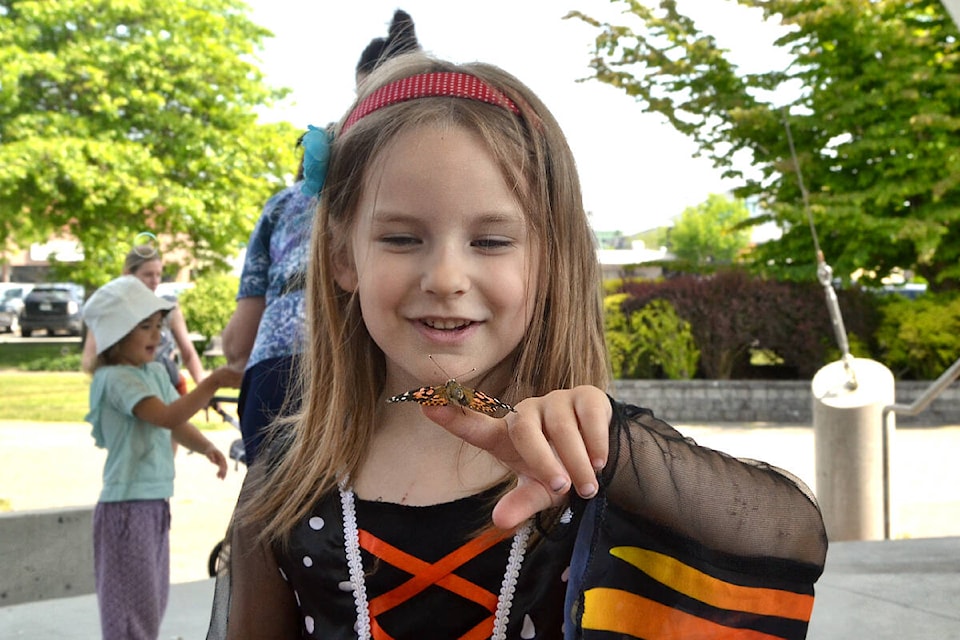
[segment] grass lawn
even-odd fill
[[[6,343],[0,344],[0,370],[13,369],[25,369],[28,364],[42,360],[53,360],[70,356],[77,357],[80,353],[80,342],[67,343],[61,342],[38,342]]]
[[[3,399],[0,403],[0,420],[40,422],[83,422],[88,409],[89,376],[80,372],[37,372],[6,370],[0,372],[0,387],[3,391]],[[214,413],[210,412],[210,422],[206,420],[205,412],[201,411],[194,416],[193,423],[200,429],[233,428]]]

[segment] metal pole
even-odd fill
[[[851,358],[848,362],[837,361],[826,365],[814,376],[812,384],[815,451],[816,491],[830,540],[872,540],[887,539],[890,527],[887,518],[889,496],[885,495],[889,471],[885,469],[890,444],[888,440],[894,416],[883,411],[894,399],[894,380],[892,372],[882,364],[867,359]],[[849,383],[851,370],[855,372],[858,383],[854,389]]]

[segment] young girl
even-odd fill
[[[227,466],[225,456],[187,420],[208,403],[218,387],[239,385],[241,373],[227,368],[218,369],[202,380],[195,390],[181,397],[172,384],[163,365],[155,360],[164,315],[175,305],[157,296],[135,276],[123,276],[99,288],[83,306],[83,318],[97,342],[97,362],[90,390],[90,411],[85,419],[92,424],[95,443],[108,451],[103,474],[103,486],[94,515],[95,576],[103,639],[156,639],[166,605],[169,588],[169,502],[174,486],[174,461],[171,440],[202,454],[217,466],[219,479],[225,477]]]
[[[164,365],[174,384],[181,395],[187,392],[187,384],[180,370],[181,366],[175,358],[175,350],[179,351],[183,368],[187,369],[195,383],[200,383],[204,374],[200,357],[189,337],[189,331],[183,315],[179,308],[175,306],[166,316],[161,335],[161,342],[155,354],[156,359]],[[163,262],[160,254],[151,244],[138,244],[131,249],[124,260],[123,275],[134,275],[152,291],[156,291],[162,280],[163,270]],[[88,373],[93,371],[98,351],[95,336],[87,336],[82,355],[82,369]]]
[[[807,488],[784,472],[697,446],[645,410],[610,400],[601,310],[599,269],[572,156],[556,121],[529,88],[499,69],[479,64],[456,66],[411,53],[373,73],[333,137],[308,272],[308,352],[305,358],[303,409],[293,429],[278,432],[263,460],[249,470],[232,529],[229,570],[220,577],[210,637],[269,638],[803,638],[812,608],[814,583],[823,570],[827,542],[819,509]]]

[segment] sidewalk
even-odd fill
[[[0,505],[5,502],[12,511],[95,505],[100,490],[105,451],[94,447],[88,423],[21,423],[0,421]],[[245,467],[236,468],[231,460],[227,477],[221,481],[216,478],[216,468],[203,457],[180,450],[176,456],[177,474],[171,508],[171,581],[175,583],[201,580],[207,577],[207,558],[216,543],[223,537],[245,474]],[[240,436],[239,431],[227,425],[222,429],[203,432],[227,455],[231,442]]]
[[[895,493],[894,537],[909,538],[889,541],[833,543],[828,554],[826,573],[817,585],[817,598],[808,637],[815,640],[862,638],[881,640],[960,638],[960,514],[960,467],[954,459],[960,448],[960,427],[908,428],[897,431],[893,472]],[[53,485],[64,498],[88,495],[91,488],[81,489],[73,471],[58,469],[58,465],[92,454],[87,430],[66,426],[22,427],[0,422],[0,492],[29,483],[39,476],[64,473]],[[813,435],[811,427],[772,425],[727,425],[712,427],[691,425],[678,428],[702,444],[739,456],[765,460],[790,471],[813,486]],[[99,638],[99,627],[95,596],[89,595],[0,608],[0,638],[29,638],[33,640]],[[189,502],[200,501],[197,518],[174,515],[172,537],[186,535],[197,547],[172,552],[202,558],[224,524],[236,495],[232,486],[217,482],[199,461],[178,458],[178,465],[192,469],[178,478],[177,492]],[[188,564],[191,578],[182,570],[177,574],[160,638],[204,638],[214,586],[193,558]],[[56,452],[63,442],[73,442],[71,455],[58,458]],[[216,487],[223,493],[216,508],[206,500]],[[196,472],[198,476],[186,487],[179,483]],[[227,441],[237,432],[214,432]],[[243,474],[230,474],[238,489]],[[25,453],[25,443],[44,442]],[[99,467],[94,463],[93,483],[98,482]]]

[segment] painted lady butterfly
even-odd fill
[[[510,412],[515,412],[514,408],[508,404],[483,392],[463,386],[454,379],[449,379],[445,384],[421,387],[392,397],[387,401],[392,403],[410,401],[426,406],[458,405],[497,418],[502,418]]]

